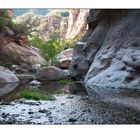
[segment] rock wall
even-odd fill
[[[67,39],[74,39],[79,36],[83,34],[86,30],[87,24],[87,19],[86,21],[89,11],[89,9],[71,9],[70,12],[68,24],[69,24],[66,36]]]
[[[121,88],[129,88],[140,89],[140,22],[139,18],[140,14],[140,10],[95,10],[91,9],[89,13],[87,20],[89,27],[81,42],[78,43],[74,51],[74,54],[70,69],[70,75],[77,80],[83,79],[86,84],[91,87],[95,86],[95,85],[99,86],[103,86]]]

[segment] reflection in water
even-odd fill
[[[99,101],[103,101],[103,102],[117,105],[125,107],[129,107],[135,109],[140,110],[140,92],[139,90],[129,89],[117,89],[104,87],[100,87],[96,86],[90,87],[86,86],[87,91],[90,96],[95,99]]]
[[[84,85],[80,83],[76,84],[75,83],[71,83],[69,86],[69,92],[70,94],[79,95],[87,95],[87,91]]]

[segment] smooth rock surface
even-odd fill
[[[11,83],[9,84],[0,84],[0,96],[2,96],[6,94],[7,94],[15,89],[18,85],[18,83]]]
[[[61,69],[57,67],[51,66],[47,67],[45,67],[40,69],[36,75],[36,79],[39,81],[55,81],[65,79],[67,77],[67,73]]]
[[[6,84],[11,83],[15,83],[19,82],[18,78],[9,70],[1,66],[0,67],[0,84]]]

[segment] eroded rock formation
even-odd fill
[[[89,27],[88,31],[86,33],[80,43],[78,43],[75,49],[73,58],[70,70],[70,75],[76,79],[76,80],[83,79],[87,85],[93,87],[94,85],[101,86],[115,87],[124,88],[131,88],[140,89],[140,29],[139,31],[140,26],[140,22],[139,18],[140,14],[140,10],[90,10],[89,16],[87,20]]]

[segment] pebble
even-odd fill
[[[44,110],[39,110],[39,113],[44,113],[48,115],[52,114],[51,113],[49,110],[43,109]]]
[[[74,122],[78,120],[74,118],[69,118],[68,122],[69,121],[70,122]]]
[[[29,111],[28,114],[34,114],[34,112]]]
[[[73,99],[75,97],[73,96],[68,96],[67,99]]]

